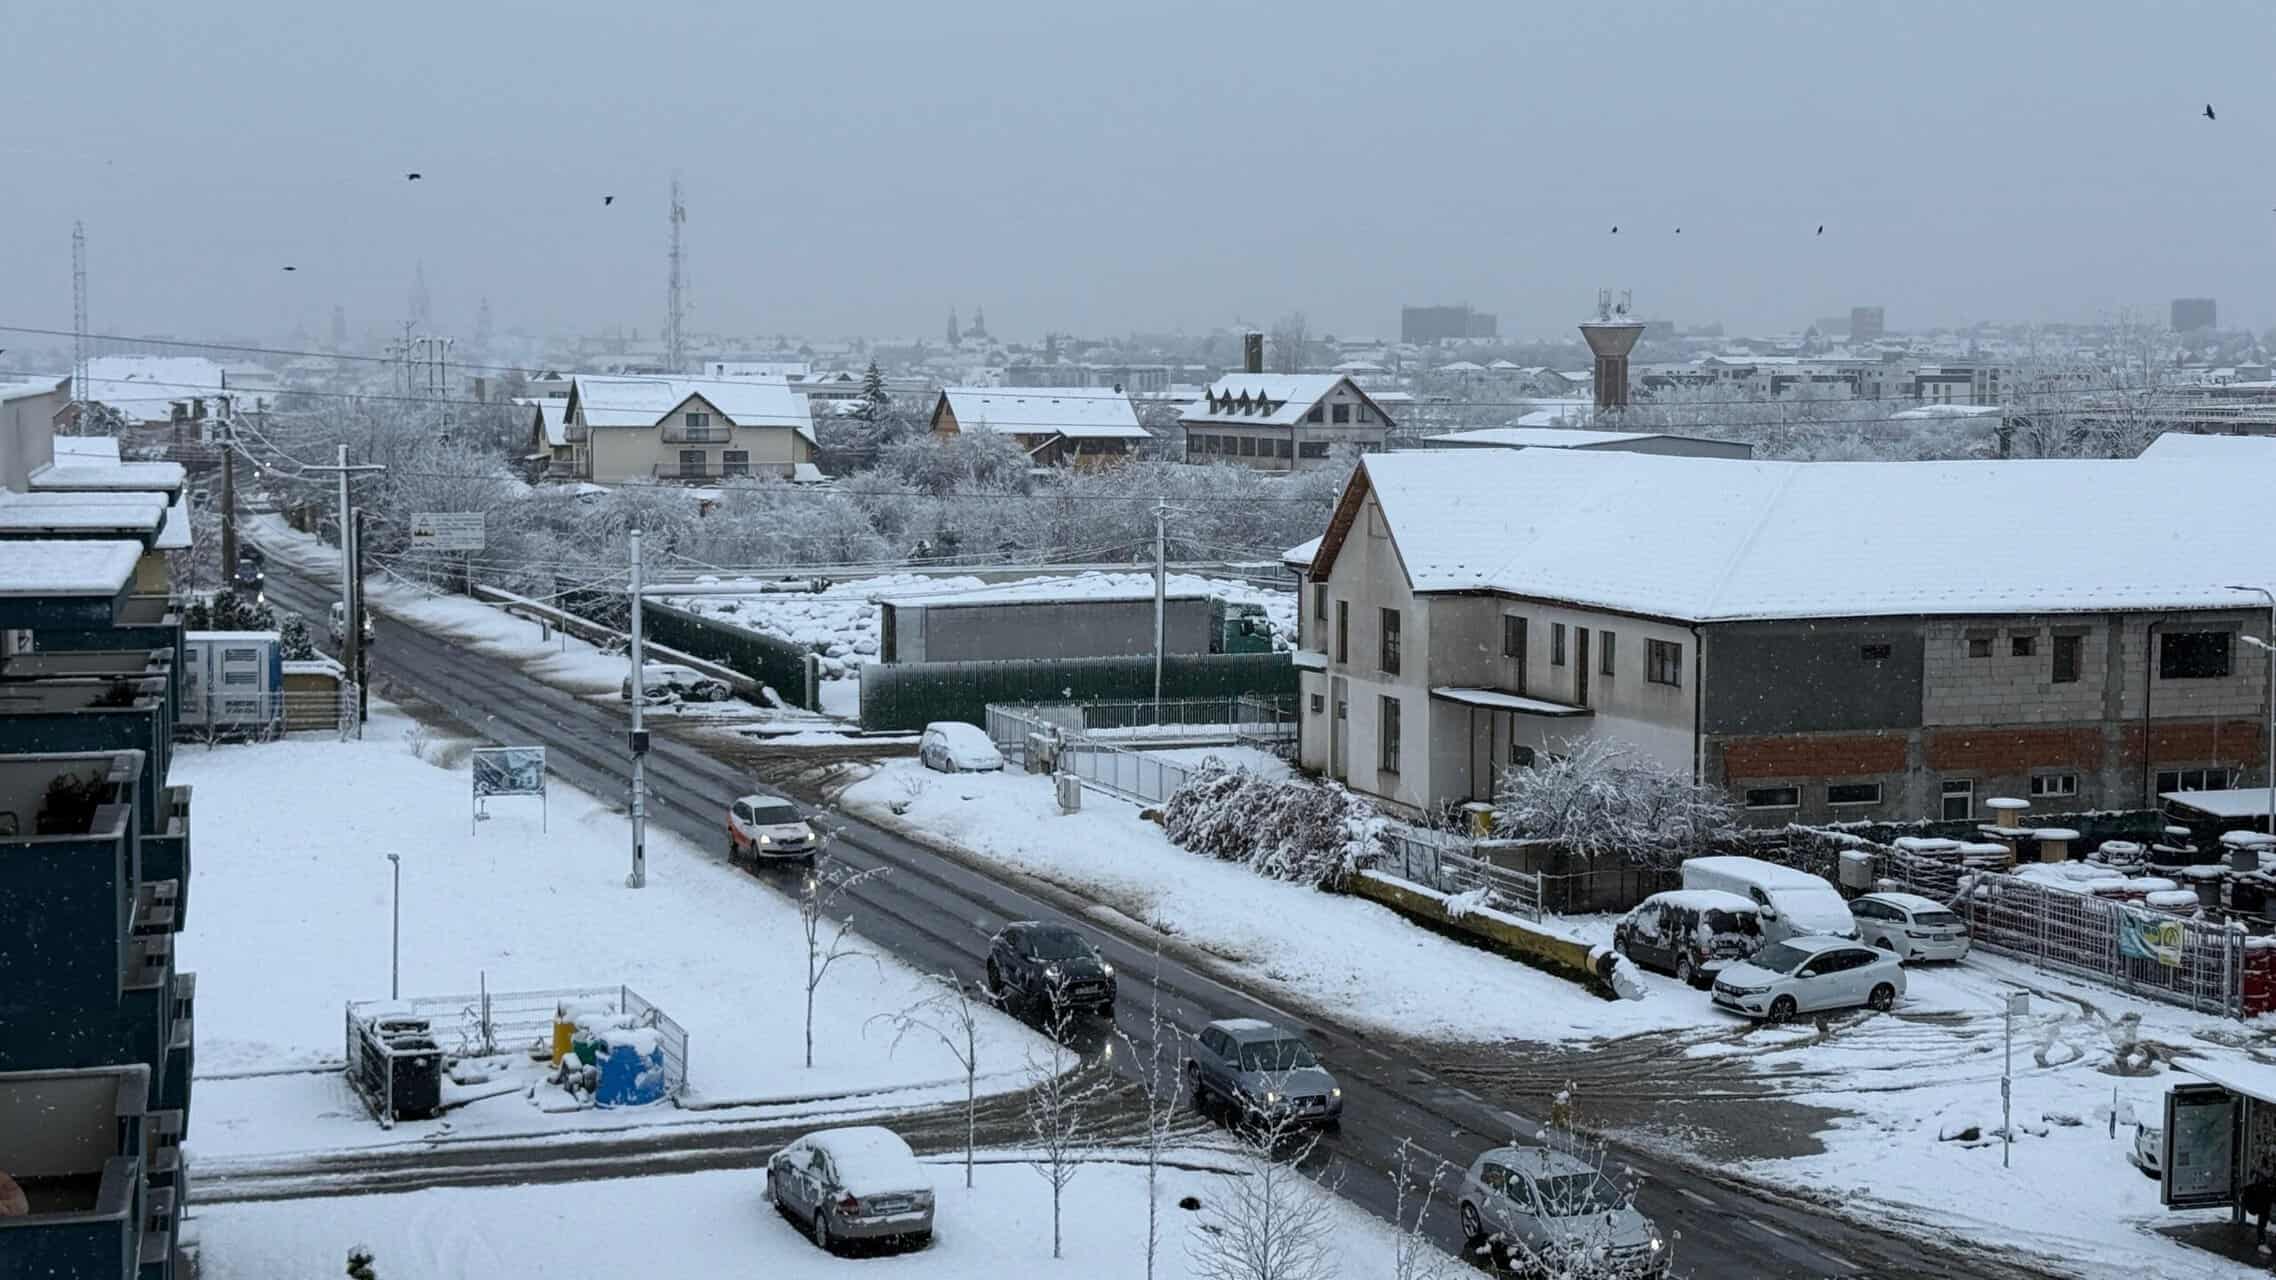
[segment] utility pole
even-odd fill
[[[685,350],[682,234],[681,229],[686,220],[686,211],[682,201],[679,180],[675,175],[670,188],[670,236],[667,328],[665,336],[668,371],[675,376],[685,373]]]
[[[221,579],[224,585],[233,581],[238,557],[238,540],[234,470],[235,452],[233,426],[226,410],[219,423],[222,441],[221,448]]]
[[[627,880],[627,887],[637,889],[645,886],[645,805],[644,760],[648,745],[647,735],[642,726],[646,689],[644,675],[642,624],[641,530],[635,526],[629,533],[630,553],[630,639],[629,652],[631,667],[630,730],[629,745],[631,754],[630,807],[632,842],[632,868]]]
[[[1163,692],[1164,653],[1166,645],[1166,522],[1169,511],[1166,501],[1158,498],[1154,513],[1157,525],[1154,583],[1154,707],[1157,721],[1160,715]]]
[[[360,740],[362,726],[368,721],[368,647],[363,641],[365,612],[364,593],[364,532],[366,512],[358,507],[353,514],[353,604],[349,611],[349,632],[353,637],[353,674],[357,684],[358,710],[358,736]]]
[[[342,664],[350,673],[360,675],[363,668],[359,609],[360,601],[360,562],[355,553],[356,525],[351,506],[350,481],[356,474],[383,472],[387,467],[377,464],[349,465],[347,445],[342,444],[337,447],[337,463],[332,466],[307,466],[302,469],[310,473],[336,473],[338,477],[338,527],[341,546],[341,603],[344,619],[342,646],[346,661]],[[358,737],[361,733],[362,713],[359,709]],[[365,706],[359,691],[359,707]]]
[[[73,434],[86,435],[86,407],[88,399],[87,309],[86,298],[85,238],[83,223],[75,220],[72,237],[73,300],[74,304],[74,374],[72,391],[73,407]]]

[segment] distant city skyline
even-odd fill
[[[652,13],[571,1],[536,15],[416,1],[382,11],[238,0],[222,16],[134,0],[115,5],[29,7],[10,15],[23,58],[0,84],[11,194],[0,243],[8,322],[69,326],[71,221],[87,222],[91,321],[107,332],[327,333],[337,303],[352,335],[396,326],[422,264],[437,326],[469,333],[486,296],[498,331],[661,330],[665,311],[666,190],[676,172],[688,196],[689,327],[697,331],[938,336],[947,308],[984,305],[998,334],[1204,331],[1304,312],[1314,333],[1396,336],[1401,306],[1469,301],[1515,340],[1562,335],[1604,287],[1634,289],[1640,314],[1759,333],[1878,304],[1900,330],[1994,319],[2083,322],[2213,295],[2227,325],[2262,329],[2276,319],[2276,223],[2254,163],[2276,129],[2276,90],[2258,64],[2265,14],[2244,2],[2203,4],[2168,22],[2110,3],[1850,5],[1778,15],[1638,6],[1573,9],[1545,30],[1526,9],[1464,2],[1414,16],[1412,36],[1341,0],[1295,12],[1171,1],[1143,8],[1010,5],[782,11],[700,0]]]

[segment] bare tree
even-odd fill
[[[1627,747],[1600,736],[1572,739],[1535,766],[1509,768],[1495,790],[1495,827],[1502,836],[1558,841],[1583,858],[1614,856],[1642,865],[1669,866],[1709,845],[1733,827],[1728,797],[1718,788],[1672,772]]]
[[[1417,1169],[1417,1148],[1411,1138],[1402,1138],[1396,1149],[1395,1164],[1389,1172],[1395,1187],[1393,1226],[1395,1232],[1392,1280],[1441,1280],[1452,1268],[1453,1260],[1432,1242],[1425,1230],[1429,1214],[1441,1186],[1453,1169],[1445,1160],[1434,1160],[1425,1176]]]
[[[1278,372],[1289,374],[1301,372],[1308,340],[1308,322],[1303,312],[1291,311],[1274,322],[1270,335],[1274,350],[1274,360]]]
[[[913,1033],[934,1037],[947,1049],[964,1070],[967,1088],[966,1113],[965,1184],[968,1190],[973,1186],[976,1132],[977,1031],[982,1004],[974,1002],[974,989],[952,974],[936,974],[927,978],[937,988],[921,1001],[897,1013],[876,1015],[896,1029],[891,1049],[896,1051],[904,1038]]]
[[[1292,1112],[1249,1112],[1237,1130],[1242,1138],[1241,1169],[1221,1179],[1219,1198],[1195,1225],[1188,1252],[1196,1280],[1326,1280],[1336,1274],[1330,1191],[1302,1170],[1318,1143],[1318,1134],[1299,1129]]]
[[[1490,1257],[1497,1265],[1529,1275],[1553,1276],[1561,1280],[1623,1280],[1641,1273],[1673,1275],[1675,1242],[1634,1211],[1641,1178],[1625,1167],[1608,1169],[1606,1148],[1571,1127],[1572,1086],[1560,1092],[1550,1123],[1537,1131],[1532,1144],[1513,1153],[1503,1188],[1486,1192],[1502,1199],[1493,1205],[1464,1203],[1462,1220],[1469,1247]]]
[[[1182,1033],[1162,1017],[1160,983],[1160,954],[1157,946],[1150,980],[1146,1043],[1142,1049],[1119,1026],[1115,1034],[1129,1054],[1138,1077],[1145,1114],[1145,1129],[1141,1138],[1146,1164],[1147,1230],[1146,1234],[1146,1280],[1154,1280],[1159,1249],[1160,1232],[1158,1188],[1162,1156],[1172,1143],[1182,1094],[1181,1057],[1175,1044]]]
[[[853,924],[852,914],[838,915],[838,901],[865,881],[885,875],[889,869],[881,867],[858,871],[837,862],[825,847],[802,882],[799,905],[807,964],[804,1028],[804,1061],[807,1068],[813,1067],[813,1020],[816,991],[831,968],[840,960],[857,957],[875,959],[847,940]]]
[[[1027,1097],[1026,1112],[1037,1154],[1028,1164],[1050,1185],[1052,1200],[1052,1257],[1063,1257],[1062,1206],[1064,1190],[1079,1172],[1084,1132],[1083,1105],[1102,1091],[1103,1085],[1095,1079],[1078,1078],[1080,1059],[1068,1042],[1077,1014],[1056,988],[1047,1001],[1047,1048],[1031,1050],[1029,1058],[1032,1080]]]

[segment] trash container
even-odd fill
[[[660,1034],[653,1028],[610,1029],[596,1047],[598,1071],[594,1092],[594,1105],[604,1108],[643,1105],[664,1099],[666,1091],[666,1070]]]

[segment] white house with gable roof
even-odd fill
[[[1119,389],[1091,387],[949,387],[940,394],[930,419],[930,430],[942,438],[966,431],[985,431],[1013,437],[1037,465],[1049,466],[1063,463],[1086,468],[1109,466],[1129,459],[1151,436],[1139,422],[1130,398]]]
[[[1240,465],[1262,470],[1291,472],[1329,465],[1335,447],[1349,446],[1364,452],[1380,452],[1394,423],[1379,401],[1344,374],[1229,373],[1206,386],[1202,397],[1186,407],[1179,419],[1186,433],[1186,460],[1190,463]]]
[[[562,410],[558,440],[569,449],[571,467],[584,467],[575,477],[603,484],[673,481],[700,483],[763,475],[793,478],[800,464],[812,464],[815,444],[807,400],[782,380],[576,375]],[[533,417],[533,441],[545,439],[550,466],[561,454],[541,420]]]

